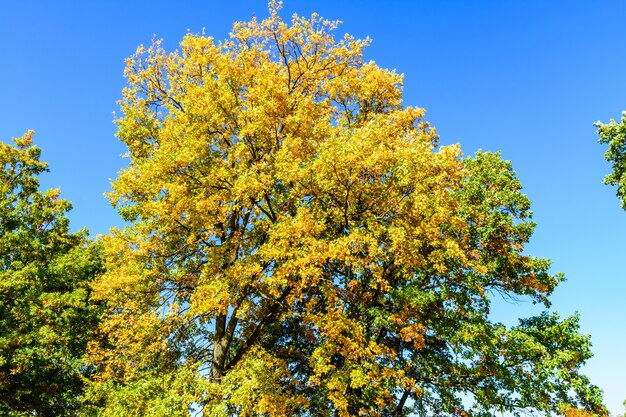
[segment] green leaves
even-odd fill
[[[591,356],[590,338],[579,333],[578,319],[546,312],[509,327],[493,321],[490,311],[493,294],[526,298],[549,307],[551,294],[564,276],[550,272],[550,259],[530,257],[523,251],[534,230],[531,205],[509,161],[487,151],[464,157],[459,146],[439,146],[436,132],[424,118],[425,110],[402,105],[402,76],[363,59],[369,40],[333,37],[338,24],[319,17],[280,19],[280,2],[271,1],[269,18],[235,24],[230,38],[220,42],[203,35],[187,34],[176,51],[168,54],[159,40],[128,59],[117,136],[128,148],[128,167],[120,172],[108,196],[128,225],[92,243],[85,232],[70,233],[66,213],[72,206],[55,190],[39,191],[38,175],[47,170],[30,132],[10,145],[0,144],[0,414],[10,416],[188,416],[192,411],[212,416],[487,416],[498,413],[555,415],[559,412],[604,414],[600,392],[579,370]],[[618,185],[618,196],[626,201],[623,184],[626,114],[620,123],[598,124],[601,142],[610,144],[607,157],[615,166],[605,182]]]
[[[74,415],[80,406],[77,396],[82,393],[83,379],[89,372],[82,359],[90,332],[97,320],[98,310],[88,302],[90,280],[102,270],[101,245],[88,242],[85,231],[70,234],[65,213],[70,207],[69,202],[60,199],[58,190],[39,191],[37,175],[46,170],[46,164],[39,161],[40,149],[32,145],[32,131],[15,141],[15,145],[0,144],[0,153],[0,289],[0,413],[11,415]]]
[[[598,133],[600,137],[599,142],[603,144],[609,144],[608,148],[605,153],[605,157],[612,165],[612,172],[604,178],[604,184],[617,185],[617,195],[621,202],[622,208],[626,209],[626,188],[624,178],[626,174],[626,112],[623,112],[621,121],[618,123],[612,119],[608,124],[603,124],[599,121],[594,124],[598,129]]]

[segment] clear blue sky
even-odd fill
[[[606,403],[613,413],[622,412],[621,402],[626,398],[626,212],[622,211],[612,189],[600,183],[610,166],[603,159],[604,148],[596,142],[594,121],[618,118],[626,106],[626,1],[611,1],[507,1],[307,1],[286,0],[283,16],[288,17],[295,11],[306,16],[313,11],[344,22],[337,32],[374,39],[366,58],[405,74],[405,103],[427,108],[427,118],[437,127],[443,144],[459,142],[468,155],[479,149],[500,150],[504,158],[511,160],[534,205],[534,220],[539,224],[528,252],[553,259],[554,270],[564,272],[568,279],[555,293],[553,309],[568,314],[579,310],[583,331],[592,334],[595,356],[585,370],[604,391]],[[99,1],[0,1],[0,139],[6,141],[32,128],[52,171],[42,179],[45,186],[61,187],[63,195],[75,204],[70,218],[75,229],[86,226],[95,234],[106,233],[109,228],[122,222],[102,195],[125,162],[120,156],[125,150],[114,136],[113,114],[123,85],[123,61],[142,43],[149,44],[154,34],[165,39],[166,48],[173,49],[188,29],[224,39],[234,21],[267,16],[266,1]],[[523,302],[518,305],[498,305],[495,313],[505,321],[537,311]]]

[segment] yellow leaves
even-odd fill
[[[206,277],[201,280],[201,284],[197,286],[190,299],[191,308],[190,313],[196,315],[203,315],[210,314],[214,316],[218,314],[226,314],[231,300],[231,294],[229,286],[227,282],[219,277]]]
[[[396,73],[379,67],[372,61],[361,66],[352,66],[344,70],[341,77],[336,78],[331,84],[329,91],[334,100],[347,106],[356,105],[360,106],[361,110],[359,117],[365,120],[382,110],[395,109],[402,104],[402,80],[403,76]],[[350,123],[350,119],[345,120]]]
[[[420,324],[405,324],[402,328],[398,334],[399,338],[407,342],[411,342],[414,348],[418,350],[423,348],[426,346],[424,336],[425,327]]]
[[[561,410],[564,417],[606,417],[608,414],[600,414],[591,412],[583,409],[579,409],[571,406],[564,406]]]
[[[158,314],[149,312],[137,315],[132,312],[120,312],[105,316],[97,334],[105,337],[105,339],[94,339],[90,341],[87,350],[92,364],[98,364],[99,368],[97,379],[104,381],[113,377],[131,380],[144,368],[154,363],[155,358],[161,357],[167,349],[167,343],[164,335],[169,333],[167,327]],[[110,342],[117,347],[116,351],[111,351],[104,349]]]
[[[291,377],[286,365],[283,361],[260,348],[255,347],[236,368],[229,372],[219,387],[213,387],[212,395],[218,395],[225,398],[225,403],[235,405],[239,408],[238,415],[245,416],[268,415],[272,417],[279,417],[291,415],[299,409],[306,406],[307,402],[305,398],[300,395],[284,391],[282,384]],[[220,408],[216,407],[216,411]]]
[[[31,129],[26,132],[21,138],[17,138],[14,140],[15,146],[19,149],[25,149],[31,147],[33,143],[32,139],[35,132],[35,131]]]
[[[222,415],[231,406],[241,415],[289,415],[306,413],[307,401],[318,401],[312,408],[339,415],[376,415],[395,406],[394,396],[400,389],[420,397],[420,350],[428,349],[426,336],[452,317],[479,319],[476,303],[487,302],[485,277],[494,273],[504,288],[548,290],[545,277],[531,273],[535,264],[520,255],[528,233],[512,223],[493,223],[500,234],[484,241],[476,229],[487,228],[510,198],[500,188],[518,191],[514,182],[499,184],[498,157],[477,168],[463,158],[459,146],[438,146],[436,132],[424,119],[424,109],[402,106],[402,75],[363,62],[362,51],[369,42],[347,36],[336,42],[331,32],[337,22],[293,16],[290,24],[280,20],[278,2],[271,2],[269,19],[235,24],[230,39],[220,43],[202,34],[186,34],[177,53],[165,53],[159,40],[129,59],[118,135],[129,147],[130,166],[115,180],[110,198],[133,224],[107,238],[109,271],[94,285],[95,298],[108,301],[108,310],[100,331],[117,344],[118,355],[94,345],[91,353],[105,379],[136,372],[141,367],[171,366],[171,358],[206,372],[206,415]],[[496,259],[515,273],[497,276]],[[486,203],[481,191],[491,193]],[[459,335],[466,342],[473,335]]]
[[[369,383],[369,379],[362,369],[355,369],[350,372],[350,386],[353,388],[360,388],[368,384]]]

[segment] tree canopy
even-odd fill
[[[605,158],[612,163],[612,172],[605,177],[604,183],[617,186],[617,195],[621,202],[622,208],[626,209],[626,181],[623,180],[626,175],[626,112],[624,112],[619,123],[611,119],[609,123],[605,124],[598,122],[594,125],[598,128],[598,133],[600,137],[599,142],[604,144],[608,144],[608,148],[605,154]]]
[[[38,175],[46,170],[46,163],[39,160],[41,150],[32,144],[32,130],[12,144],[0,144],[0,414],[4,416],[58,416],[75,415],[81,404],[77,397],[83,392],[83,379],[89,372],[83,360],[89,333],[94,326],[99,312],[87,302],[90,290],[88,283],[101,269],[100,248],[88,243],[86,231],[71,233],[66,213],[70,208],[70,203],[59,197],[59,190],[39,191]]]
[[[489,416],[498,411],[538,411],[553,414],[567,405],[602,413],[600,393],[578,369],[591,356],[589,338],[578,333],[577,317],[562,318],[551,312],[525,319],[512,328],[492,321],[489,313],[492,296],[525,297],[548,306],[550,295],[563,276],[549,273],[550,260],[528,256],[523,251],[534,229],[529,203],[509,162],[490,152],[464,157],[458,146],[439,146],[435,130],[424,119],[424,110],[402,104],[402,76],[363,59],[368,40],[332,36],[337,24],[314,15],[285,22],[279,15],[280,6],[272,1],[268,19],[235,24],[230,39],[219,42],[205,35],[187,34],[176,51],[167,53],[159,40],[128,59],[117,135],[128,147],[129,164],[114,182],[109,197],[129,225],[105,238],[107,271],[94,283],[94,297],[108,308],[88,350],[96,372],[88,395],[101,415],[185,416],[194,408],[212,416],[406,416],[410,415]]]

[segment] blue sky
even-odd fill
[[[598,144],[593,122],[618,117],[626,107],[626,1],[495,1],[305,1],[287,0],[282,15],[287,18],[295,11],[306,16],[315,10],[325,17],[344,21],[336,35],[350,34],[374,39],[366,58],[405,74],[405,104],[427,108],[427,119],[437,128],[443,144],[460,143],[466,155],[479,149],[501,151],[504,158],[511,160],[533,204],[537,229],[528,251],[532,254],[553,259],[554,271],[564,271],[568,280],[555,292],[553,309],[568,314],[579,310],[583,331],[592,334],[595,356],[585,371],[605,392],[606,403],[613,413],[622,412],[622,400],[626,399],[626,301],[626,212],[622,211],[612,189],[600,183],[610,168],[603,158],[604,148]],[[125,82],[122,76],[124,61],[141,43],[148,44],[154,35],[164,38],[166,47],[173,50],[187,31],[202,31],[219,39],[227,36],[233,21],[267,16],[266,1],[146,1],[93,3],[74,1],[0,1],[0,85],[0,140],[7,141],[31,128],[37,131],[35,138],[52,170],[42,178],[45,187],[61,187],[63,196],[75,203],[71,216],[73,228],[88,227],[95,236],[122,222],[102,195],[125,162],[120,156],[125,150],[114,136],[113,114]],[[505,322],[537,311],[529,304],[506,305],[498,302],[494,313]]]

